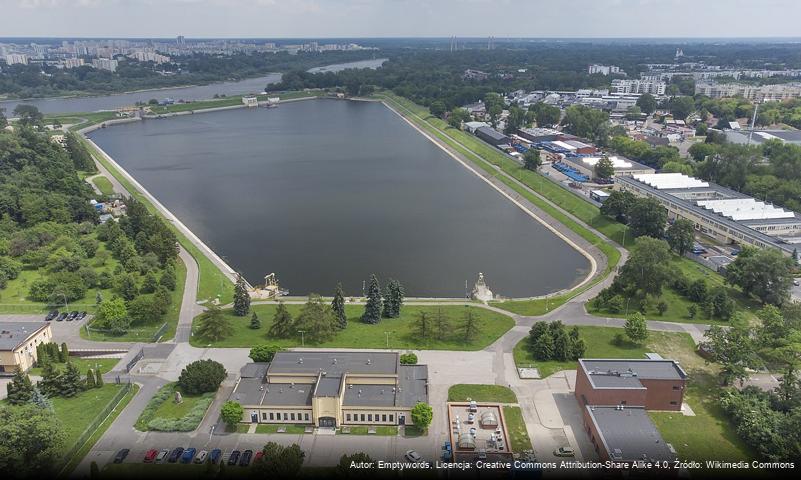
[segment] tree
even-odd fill
[[[300,313],[295,321],[295,328],[304,332],[304,339],[314,343],[319,343],[329,339],[336,333],[336,320],[330,306],[324,303],[319,295],[315,294],[310,294],[305,305],[301,309]]]
[[[144,277],[142,285],[140,289],[141,292],[146,294],[155,292],[155,291],[159,284],[158,280],[153,272],[150,272]]]
[[[283,302],[278,303],[273,319],[273,322],[268,331],[268,336],[278,338],[288,338],[294,334],[294,320]]]
[[[748,377],[747,369],[757,367],[758,363],[753,340],[748,329],[740,326],[734,326],[730,328],[723,328],[713,324],[705,334],[706,340],[701,344],[711,354],[706,363],[715,362],[721,364],[721,377],[723,385],[728,385],[735,380],[743,380]]]
[[[471,119],[470,115],[468,111],[462,108],[454,108],[450,113],[448,117],[448,123],[451,127],[460,129],[463,122],[467,122]]]
[[[547,329],[539,335],[534,341],[532,348],[532,352],[535,359],[543,361],[552,359],[554,356],[554,341],[550,329]]]
[[[608,157],[604,155],[596,164],[594,168],[594,172],[596,177],[602,179],[610,179],[614,174],[614,167],[612,161]]]
[[[578,327],[574,326],[569,333],[570,341],[571,353],[570,358],[576,360],[584,356],[587,347],[585,341],[580,337],[580,333]]]
[[[523,154],[523,163],[525,169],[533,171],[537,171],[542,164],[542,162],[539,150],[535,148],[531,148]]]
[[[445,314],[441,307],[437,307],[434,313],[433,324],[434,335],[436,339],[441,341],[447,338],[451,331],[451,327],[449,318]]]
[[[261,327],[261,323],[259,318],[256,312],[254,311],[251,316],[251,321],[249,327],[249,328],[254,330],[262,328]]]
[[[123,273],[117,277],[116,281],[117,287],[116,286],[117,291],[122,298],[127,301],[133,300],[137,296],[138,292],[135,276],[130,273]]]
[[[609,129],[608,113],[582,105],[577,104],[569,106],[565,111],[565,115],[562,122],[567,132],[580,137],[586,138],[600,146],[605,146],[607,142]]]
[[[274,442],[268,442],[263,449],[263,455],[259,461],[253,463],[251,468],[254,478],[293,478],[297,477],[301,470],[305,458],[305,454],[296,443],[287,447]]]
[[[526,116],[525,111],[516,105],[512,105],[509,109],[509,114],[506,120],[506,123],[504,131],[507,134],[511,134],[517,132],[518,129],[525,126]]]
[[[0,129],[5,128],[8,124],[7,118],[5,115],[5,108],[1,107],[0,108]]]
[[[538,103],[535,117],[538,127],[552,126],[558,124],[561,118],[561,110],[559,107],[542,103]]]
[[[233,330],[230,320],[224,314],[219,306],[211,302],[205,312],[200,315],[198,321],[197,334],[203,338],[215,342],[223,339],[230,335]]]
[[[693,222],[685,219],[677,219],[668,227],[665,233],[665,238],[671,248],[681,256],[692,248],[694,241],[694,234],[695,230]]]
[[[68,362],[69,358],[69,351],[66,342],[62,342],[59,353],[59,362],[64,363]]]
[[[657,310],[660,316],[663,316],[666,311],[667,311],[669,307],[666,301],[661,301],[657,303]]]
[[[630,251],[629,260],[620,269],[620,273],[616,278],[613,287],[629,295],[641,294],[658,296],[661,292],[662,288],[669,279],[674,276],[670,261],[672,257],[667,242],[648,237],[640,237]]]
[[[159,283],[170,291],[174,291],[177,283],[175,271],[174,267],[170,263],[164,270],[160,278]]]
[[[195,361],[187,365],[182,371],[177,382],[184,394],[195,395],[217,391],[220,385],[227,375],[227,372],[222,364],[210,359]]]
[[[399,360],[401,365],[414,365],[418,363],[418,358],[416,354],[409,352],[410,353],[401,354]]]
[[[52,412],[53,412],[53,407],[52,403],[48,397],[41,392],[38,386],[34,386],[34,390],[32,398],[30,402],[38,407],[38,408]]]
[[[86,389],[94,389],[96,386],[95,376],[93,371],[90,367],[87,371],[85,379],[86,383]]]
[[[431,406],[425,403],[419,402],[411,409],[411,416],[413,424],[421,430],[427,430],[433,418],[433,410]]]
[[[442,117],[447,109],[444,102],[438,100],[431,103],[429,110],[432,115],[436,117]]]
[[[345,329],[347,326],[347,318],[345,310],[345,303],[344,292],[341,283],[338,283],[332,300],[331,307],[335,317],[337,326],[340,329]]]
[[[724,320],[729,320],[735,312],[736,308],[735,300],[730,297],[725,289],[721,287],[714,290],[714,291],[709,297],[707,307],[710,317],[717,318]]]
[[[237,424],[241,422],[244,414],[244,408],[238,402],[229,400],[222,405],[220,412],[220,416],[223,421],[229,428],[233,429]]]
[[[21,369],[17,368],[11,382],[6,385],[7,391],[7,399],[9,404],[16,405],[21,405],[29,403],[32,401],[34,394],[34,388],[27,374],[23,373]]]
[[[766,304],[780,305],[788,299],[793,279],[792,274],[793,262],[791,258],[785,257],[779,251],[772,249],[757,249],[746,247],[741,250],[736,259],[727,267],[726,280],[731,284],[741,287],[744,292],[754,295]]]
[[[415,337],[421,341],[426,343],[431,340],[432,333],[431,322],[429,321],[428,312],[421,310],[417,315],[413,326],[413,330],[415,333]]]
[[[234,290],[233,303],[233,309],[236,316],[244,316],[248,314],[250,309],[250,298],[244,278],[240,275],[238,275]]]
[[[643,113],[649,115],[655,111],[657,106],[657,102],[655,98],[650,94],[647,93],[640,95],[636,103],[636,107],[637,105]]]
[[[647,322],[641,313],[635,312],[628,317],[625,323],[624,328],[627,337],[634,343],[643,343],[648,337]]]
[[[68,362],[63,374],[61,376],[59,390],[60,395],[66,397],[73,397],[85,389],[85,383],[81,377],[80,371],[78,369],[73,363]]]
[[[468,344],[473,342],[476,338],[479,332],[478,329],[478,325],[472,310],[468,307],[465,311],[463,321],[461,326],[462,336],[464,343]]]
[[[59,463],[54,461],[62,456],[66,435],[60,421],[51,412],[41,409],[34,405],[21,405],[10,408],[0,408],[0,453],[0,471],[4,472],[12,478],[53,478],[56,472],[52,469]]]
[[[254,362],[271,362],[276,353],[282,350],[281,347],[273,345],[258,345],[251,348],[249,356]]]
[[[661,238],[667,221],[667,212],[657,199],[649,198],[637,198],[627,212],[628,224],[634,237],[645,236],[649,236],[655,238]]]
[[[95,369],[95,384],[96,388],[102,388],[104,384],[103,377],[102,379],[102,374],[99,368]]]
[[[678,96],[680,97],[675,97],[669,100],[668,108],[675,119],[685,120],[695,109],[695,104],[693,98],[688,96]]]
[[[399,317],[405,293],[403,287],[399,281],[392,279],[390,279],[386,286],[383,302],[383,309],[382,316],[386,318],[395,318]]]
[[[39,381],[37,385],[44,394],[48,396],[53,396],[59,394],[61,382],[60,373],[52,363],[47,363],[43,365],[42,376],[42,380]]]
[[[694,319],[697,314],[697,306],[693,304],[692,304],[687,307],[688,313],[688,318],[693,319]]]
[[[600,208],[601,214],[615,219],[623,223],[627,223],[627,216],[629,211],[636,200],[636,196],[629,191],[613,190],[610,195],[603,203]]]
[[[558,320],[551,323],[550,328],[553,338],[553,347],[554,345],[553,359],[560,361],[567,361],[571,356],[570,340],[564,329],[564,325]]]
[[[34,105],[26,104],[18,104],[13,111],[13,113],[18,119],[20,124],[27,126],[41,126],[44,118],[43,114]]]
[[[377,463],[367,454],[362,452],[358,452],[350,455],[342,455],[335,469],[335,477],[339,479],[362,479],[366,480],[374,478],[378,472],[377,467]]]
[[[382,304],[381,291],[378,280],[375,274],[372,274],[370,280],[367,293],[367,301],[365,306],[365,310],[362,316],[362,322],[370,324],[376,324],[380,321]]]

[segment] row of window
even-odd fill
[[[394,422],[394,415],[392,414],[387,415],[387,414],[354,414],[352,415],[348,413],[346,416],[346,422],[371,422],[375,421],[376,422]]]
[[[262,412],[262,420],[267,421],[267,420],[274,421],[301,421],[310,422],[310,417],[309,413],[291,412]]]

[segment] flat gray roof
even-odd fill
[[[32,336],[37,333],[42,329],[50,325],[45,322],[2,322],[0,325],[0,350],[5,351],[11,351],[17,348],[27,341]]]
[[[342,376],[333,377],[327,376],[325,377],[321,377],[317,383],[314,393],[315,396],[339,396],[340,386],[342,382]]]
[[[265,388],[267,384],[260,378],[241,378],[234,391],[231,395],[231,399],[236,401],[243,405],[258,405],[262,403],[262,400],[266,392]]]
[[[327,377],[340,376],[344,373],[357,374],[396,374],[399,363],[399,354],[391,352],[347,352],[306,351],[302,352],[277,352],[269,366],[267,374],[316,374],[320,372],[326,372]]]
[[[270,363],[246,363],[240,370],[240,377],[245,378],[264,378]]]
[[[686,374],[675,361],[666,359],[616,359],[612,360],[602,359],[580,359],[579,364],[586,374],[592,385],[599,388],[642,388],[641,379],[652,380],[681,380],[686,378]]]
[[[265,383],[266,394],[261,404],[272,406],[310,406],[312,402],[312,396],[315,384],[296,384],[293,386],[289,384],[273,384]]]
[[[349,384],[346,388],[343,400],[343,405],[350,406],[383,406],[412,407],[419,402],[428,402],[427,379],[427,365],[415,365],[411,366],[403,365],[400,369],[399,381],[398,386],[386,385]]]
[[[664,461],[673,461],[676,457],[663,439],[643,407],[625,407],[621,409],[614,406],[585,406],[594,425],[600,437],[600,441],[612,460],[631,461],[645,460]]]

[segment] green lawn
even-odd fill
[[[280,433],[293,434],[304,434],[307,425],[299,424],[259,424],[256,428],[256,433],[267,434],[278,433],[278,428],[283,428],[287,431]]]
[[[83,376],[84,376],[89,368],[94,369],[99,368],[102,373],[108,373],[121,360],[117,358],[83,358],[72,356],[70,358],[70,362],[76,366]],[[30,369],[27,373],[32,376],[41,376],[43,368],[37,367]],[[55,365],[57,370],[63,370],[67,364],[56,363]]]
[[[98,188],[103,195],[109,196],[114,194],[114,189],[112,184],[110,180],[103,175],[99,175],[91,179],[92,183]]]
[[[522,452],[532,449],[531,441],[527,431],[525,422],[520,407],[514,406],[503,406],[503,413],[506,426],[509,436],[509,442],[513,452]]]
[[[72,398],[60,397],[55,397],[51,399],[55,415],[61,422],[66,433],[65,450],[70,449],[95,419],[97,412],[102,411],[123,387],[115,384],[105,384],[102,388],[83,391]]]
[[[165,222],[175,233],[179,242],[195,259],[198,264],[199,272],[198,300],[206,300],[218,298],[221,304],[227,304],[232,301],[233,293],[233,283],[222,271],[176,228],[169,222]],[[121,184],[129,192],[149,210],[152,214],[162,216],[160,212],[153,206],[147,198],[143,195],[110,163],[98,152],[92,144],[79,137],[87,149],[99,163],[105,166],[108,170]]]
[[[372,427],[365,426],[350,426],[348,433],[343,432],[341,429],[337,430],[336,434],[365,435],[388,436],[397,436],[399,430],[397,426],[377,426],[373,427],[377,431],[373,434],[369,434],[369,429]]]
[[[499,385],[465,384],[457,384],[450,387],[448,391],[448,402],[465,402],[471,400],[481,402],[517,403],[517,398],[514,392],[507,387]]]
[[[618,333],[623,333],[623,329],[612,327],[601,327],[579,326],[580,338],[585,341],[587,348],[584,358],[645,358],[645,353],[652,352],[660,353],[671,351],[674,345],[680,345],[694,353],[694,348],[691,337],[685,333],[649,332],[649,339],[642,345],[627,343],[620,346],[616,345],[613,340]],[[516,366],[533,366],[539,369],[542,379],[558,371],[576,369],[577,361],[539,361],[535,360],[528,349],[528,338],[526,337],[515,346],[513,353]]]
[[[404,306],[400,317],[395,319],[384,319],[378,324],[374,325],[362,323],[359,318],[365,308],[361,305],[347,305],[348,327],[329,341],[313,345],[306,341],[306,346],[330,348],[387,348],[387,336],[385,332],[389,332],[389,348],[396,349],[478,350],[486,347],[515,325],[512,319],[504,315],[477,307],[460,305],[434,306]],[[252,311],[256,312],[261,321],[261,329],[255,331],[249,328],[251,316],[239,317],[235,316],[230,309],[225,311],[233,326],[233,334],[223,340],[216,342],[193,336],[190,342],[193,346],[236,347],[245,347],[268,343],[287,348],[302,346],[300,336],[284,339],[269,338],[267,335],[276,309],[276,304],[254,305]],[[425,311],[431,314],[440,307],[451,322],[451,336],[443,340],[421,341],[413,329],[414,322],[419,312]],[[460,326],[464,313],[469,307],[477,322],[479,334],[472,342],[465,343],[460,335]],[[292,304],[287,306],[288,311],[294,316],[298,314],[303,305]]]
[[[176,383],[170,383],[163,386],[150,400],[144,410],[140,415],[135,424],[135,428],[140,431],[156,430],[161,431],[191,431],[197,428],[205,412],[211,404],[216,392],[194,395],[182,394],[182,403],[175,403],[175,392],[180,392],[181,390]],[[176,425],[180,422],[180,426],[159,427],[155,424],[168,424]]]

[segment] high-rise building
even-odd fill
[[[176,43],[179,47],[183,47],[185,44],[185,38],[183,35],[179,35],[176,39]]]
[[[7,65],[21,64],[26,65],[28,64],[28,56],[24,54],[11,53],[6,55],[5,58]]]

